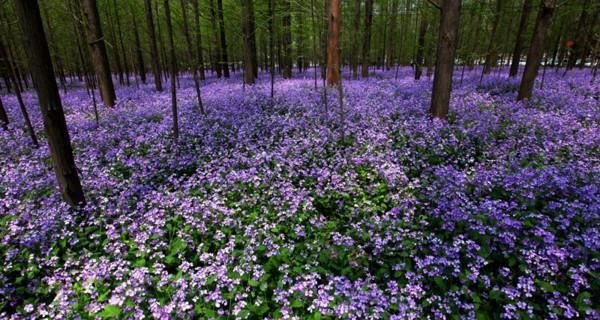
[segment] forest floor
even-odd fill
[[[13,95],[2,95],[13,123],[0,133],[0,318],[133,318],[303,319],[528,318],[599,318],[600,284],[600,84],[591,84],[590,70],[574,70],[565,76],[548,70],[544,90],[537,89],[528,105],[515,102],[518,81],[496,73],[479,82],[480,69],[466,73],[463,83],[455,83],[448,123],[428,119],[431,80],[413,81],[410,68],[402,68],[396,81],[393,72],[379,72],[369,80],[344,80],[345,125],[342,139],[337,92],[330,89],[327,111],[323,103],[321,83],[315,92],[310,72],[291,80],[276,79],[276,100],[270,102],[268,74],[262,74],[258,86],[242,88],[239,73],[229,80],[208,79],[201,89],[208,114],[205,118],[195,106],[195,92],[190,77],[181,79],[178,95],[181,135],[178,146],[171,139],[170,92],[155,93],[152,84],[117,88],[118,106],[111,110],[100,107],[100,122],[96,124],[86,89],[76,86],[61,94],[88,205],[82,212],[73,212],[59,200],[34,92],[26,92],[25,99],[43,146],[33,150]]]

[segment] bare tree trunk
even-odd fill
[[[214,64],[213,68],[216,72],[218,78],[221,78],[222,74],[221,56],[220,38],[217,25],[216,18],[216,14],[214,6],[214,1],[210,0],[209,4],[210,14],[210,20],[212,29],[214,33],[214,48],[215,50],[213,60],[213,65]]]
[[[257,70],[256,48],[255,41],[254,16],[254,8],[252,0],[242,0],[242,30],[243,38],[244,70],[244,82],[247,84],[254,84],[257,76],[256,72]]]
[[[156,42],[156,38],[154,26],[151,0],[144,0],[144,7],[146,19],[148,37],[149,39],[150,53],[150,57],[152,70],[154,77],[155,89],[159,92],[163,90],[161,78],[161,74],[159,60],[159,54]]]
[[[106,12],[106,19],[108,27],[107,33],[110,37],[110,41],[108,43],[110,49],[114,56],[115,67],[119,82],[120,86],[125,84],[123,72],[123,67],[121,62],[120,53],[118,48],[118,44],[116,38],[116,34],[114,26],[112,20],[110,10],[109,8]]]
[[[75,164],[69,135],[57,86],[55,80],[55,76],[38,6],[37,0],[15,0],[16,11],[19,18],[24,37],[25,47],[37,93],[43,117],[45,130],[56,176],[63,198],[67,203],[73,206],[85,203],[85,199]]]
[[[126,83],[127,86],[130,86],[129,70],[129,66],[128,59],[126,51],[124,44],[122,32],[121,27],[119,11],[116,0],[113,0],[113,5],[117,27],[118,36],[119,38],[119,42],[122,53],[123,59],[123,63],[125,75]],[[119,45],[115,43],[115,47],[117,51],[119,47]]]
[[[171,95],[172,105],[173,127],[173,136],[175,143],[177,143],[179,136],[178,114],[177,107],[176,86],[177,70],[177,65],[175,53],[175,46],[174,44],[170,10],[169,4],[169,0],[164,0],[164,5],[166,21],[167,29],[167,34],[169,46],[169,60],[171,79]]]
[[[86,21],[88,41],[92,58],[92,63],[99,80],[99,85],[101,94],[104,104],[108,107],[113,107],[115,103],[116,97],[115,91],[112,79],[107,55],[96,3],[96,0],[82,0],[84,14]]]
[[[354,9],[353,28],[354,38],[352,42],[352,52],[351,59],[352,79],[358,79],[358,66],[360,54],[360,49],[359,45],[360,43],[358,40],[360,32],[360,16],[361,0],[354,0]]]
[[[196,54],[197,64],[199,68],[200,76],[200,80],[205,80],[205,71],[203,54],[202,47],[202,39],[200,25],[200,12],[199,7],[198,0],[192,0],[192,4],[194,13],[195,21],[195,28],[194,26],[196,37]]]
[[[269,55],[270,55],[269,59],[270,67],[269,65],[270,73],[270,83],[271,87],[270,93],[271,101],[273,101],[274,95],[274,49],[274,22],[273,24],[274,16],[274,5],[273,0],[268,0],[268,7],[269,15],[268,19],[269,41]]]
[[[136,14],[134,13],[130,3],[129,2],[130,7],[129,7],[131,14],[133,18],[134,28],[134,36],[135,44],[136,60],[138,72],[142,83],[146,84],[147,79],[146,78],[146,71],[143,56],[141,44],[138,30],[137,19]]]
[[[420,80],[422,73],[422,67],[424,63],[424,58],[425,40],[427,32],[428,26],[427,13],[427,9],[425,5],[421,9],[421,17],[419,29],[417,51],[415,65],[415,80]]]
[[[316,41],[317,35],[315,20],[314,9],[314,0],[311,0],[311,17],[313,32],[313,53],[314,81],[314,85],[315,91],[317,88],[317,63],[318,59],[317,50],[317,45]]]
[[[187,11],[185,0],[180,0],[180,4],[182,12],[184,34],[187,46],[188,58],[190,64],[191,62],[192,76],[193,74],[194,85],[197,97],[198,105],[203,115],[205,113],[201,96],[200,80],[198,76],[197,64],[196,63],[193,44],[192,43],[191,36],[189,30]]]
[[[340,77],[340,60],[339,43],[341,24],[341,15],[340,0],[330,0],[331,2],[330,6],[329,23],[328,48],[327,78],[327,84],[330,86],[338,86],[341,84]]]
[[[388,38],[389,38],[387,42],[389,43],[388,47],[386,68],[389,72],[394,64],[396,51],[395,38],[397,35],[398,10],[399,0],[393,0],[391,8],[391,13],[392,15],[390,19],[390,25],[391,30],[388,33]]]
[[[503,4],[507,0],[496,0],[496,8],[490,36],[490,40],[486,56],[483,74],[489,74],[495,66],[497,61],[497,51],[498,43],[497,34],[498,28],[502,15]]]
[[[2,127],[6,129],[8,124],[10,122],[3,104],[0,96],[0,120],[2,123]]]
[[[457,43],[459,23],[461,7],[461,0],[444,0],[441,6],[441,19],[439,29],[439,36],[437,50],[437,55],[430,112],[433,118],[447,119],[452,86],[452,80]]]
[[[292,56],[291,46],[292,42],[291,27],[291,4],[290,0],[283,0],[284,10],[282,20],[283,33],[282,46],[283,59],[282,60],[282,74],[283,78],[292,78]]]
[[[371,33],[373,10],[373,0],[366,0],[365,9],[365,23],[363,43],[362,58],[362,69],[361,76],[364,78],[368,78],[369,74],[370,56],[370,49]]]
[[[582,54],[584,50],[585,44],[584,45],[586,35],[584,31],[585,26],[588,22],[588,13],[590,0],[585,0],[584,5],[583,3],[582,11],[580,16],[575,34],[576,39],[573,48],[573,50],[570,55],[567,64],[567,69],[569,70],[573,68],[576,64],[578,59],[583,59]]]
[[[229,78],[230,75],[228,62],[229,63],[227,47],[226,37],[225,33],[224,16],[222,0],[217,0],[218,14],[218,18],[220,34],[221,54],[221,58],[223,74],[225,78]]]
[[[544,50],[544,46],[547,33],[550,26],[556,3],[556,0],[542,0],[535,26],[531,43],[527,57],[527,61],[524,73],[523,74],[517,99],[519,101],[525,99],[529,99],[532,95],[535,79],[537,76]]]
[[[515,42],[515,45],[512,56],[512,60],[510,69],[509,74],[510,77],[514,77],[517,75],[519,68],[523,43],[524,34],[527,28],[527,23],[529,15],[531,10],[532,4],[532,0],[524,0],[519,26]]]

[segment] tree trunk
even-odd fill
[[[542,0],[535,26],[527,58],[525,69],[522,78],[517,99],[519,101],[525,99],[529,99],[532,95],[534,84],[540,65],[544,50],[544,46],[547,33],[550,26],[555,7],[556,0]]]
[[[2,126],[6,129],[8,124],[9,124],[9,119],[7,115],[6,111],[2,102],[1,97],[0,96],[0,121],[2,122]]]
[[[419,28],[418,41],[416,58],[415,65],[415,80],[419,80],[422,74],[422,67],[424,63],[424,56],[425,42],[428,26],[427,13],[427,9],[425,5],[421,9],[421,18]]]
[[[452,80],[459,24],[461,5],[462,0],[446,0],[442,2],[441,11],[441,19],[439,29],[436,63],[430,112],[433,118],[447,119],[452,86]]]
[[[369,74],[370,54],[370,49],[371,33],[373,10],[373,0],[366,0],[365,9],[365,28],[363,41],[362,60],[362,69],[361,76],[364,78],[368,78]]]
[[[149,39],[150,53],[150,57],[152,70],[154,77],[155,89],[160,92],[163,90],[161,78],[161,74],[159,60],[159,54],[156,42],[156,38],[154,26],[152,9],[151,0],[144,0],[144,7],[146,19],[148,37]]]
[[[283,28],[282,51],[283,55],[282,60],[282,74],[283,78],[292,78],[292,50],[291,46],[292,42],[291,27],[291,4],[290,0],[284,0],[283,3],[284,7],[283,8],[282,26]]]
[[[494,66],[495,67],[497,60],[497,51],[498,43],[497,34],[498,28],[502,16],[502,12],[503,4],[506,0],[496,0],[496,8],[490,36],[490,40],[486,56],[483,74],[489,74]]]
[[[188,16],[187,15],[186,0],[180,0],[180,4],[182,12],[183,24],[183,29],[186,42],[187,46],[188,58],[191,68],[194,82],[194,86],[197,96],[198,106],[203,115],[205,113],[201,96],[200,81],[198,74],[197,66],[194,52],[194,48],[189,30]]]
[[[390,71],[395,61],[396,47],[395,37],[397,36],[398,14],[398,10],[399,0],[393,0],[391,8],[390,29],[391,29],[388,33],[388,38],[387,43],[389,43],[387,51],[387,57],[386,70]]]
[[[143,58],[143,54],[140,39],[138,29],[136,14],[134,13],[130,2],[130,8],[131,14],[133,18],[134,28],[134,35],[136,54],[136,62],[139,75],[142,83],[146,84],[147,79],[146,78],[146,71],[144,62]]]
[[[269,65],[270,77],[270,96],[272,101],[274,97],[274,72],[275,74],[274,67],[275,67],[274,62],[274,21],[273,23],[274,17],[274,0],[268,0],[268,16],[269,14],[268,20],[269,42],[269,61],[270,67]]]
[[[582,54],[584,50],[585,44],[585,39],[586,35],[584,31],[585,26],[588,22],[588,13],[590,0],[585,0],[584,5],[583,3],[582,11],[580,16],[575,34],[575,41],[573,46],[573,50],[570,55],[567,64],[567,69],[572,69],[580,58],[583,59]]]
[[[129,66],[128,59],[126,51],[124,44],[122,32],[121,27],[119,11],[116,0],[113,0],[113,5],[117,27],[118,36],[119,38],[119,42],[122,53],[123,59],[123,63],[126,80],[126,85],[128,86],[130,85],[129,72]],[[117,51],[119,47],[119,46],[115,42],[115,47]]]
[[[337,86],[341,85],[340,76],[340,55],[339,44],[341,24],[341,15],[340,0],[330,0],[329,28],[328,41],[327,84],[330,86]]]
[[[173,33],[171,19],[170,9],[169,4],[169,0],[164,0],[164,6],[166,21],[168,42],[169,44],[169,60],[171,80],[171,94],[172,106],[173,128],[173,137],[176,144],[179,137],[178,114],[177,107],[176,86],[177,68],[176,64],[175,47],[173,37]]]
[[[524,33],[526,32],[527,26],[528,17],[530,13],[532,5],[532,0],[524,0],[519,26],[516,37],[514,51],[513,49],[512,60],[509,75],[510,77],[514,77],[517,75],[519,68],[523,43]]]
[[[203,54],[202,45],[202,40],[200,24],[200,12],[199,7],[198,0],[192,0],[192,4],[194,13],[195,28],[194,26],[196,37],[196,54],[197,64],[199,68],[200,76],[200,80],[205,80],[205,71]]]
[[[352,52],[351,59],[352,79],[358,79],[358,65],[360,54],[360,48],[359,46],[360,42],[358,41],[360,32],[360,16],[361,0],[354,0],[354,11],[353,26],[353,30],[354,38],[352,42]]]
[[[247,84],[254,84],[257,76],[257,65],[255,37],[254,20],[254,9],[252,0],[242,0],[241,12],[242,20],[243,47],[244,65],[244,82]]]
[[[119,82],[120,86],[125,84],[123,72],[123,67],[121,62],[120,53],[118,49],[118,46],[115,33],[116,34],[114,26],[111,18],[110,7],[106,12],[106,19],[108,27],[107,33],[110,37],[110,41],[108,43],[109,47],[111,51],[114,56],[115,67]]]
[[[115,91],[112,79],[107,55],[96,3],[96,0],[82,0],[84,14],[86,21],[88,41],[92,58],[92,63],[99,80],[99,85],[101,94],[104,104],[108,107],[113,107],[115,103],[116,97]]]
[[[227,48],[226,35],[225,36],[224,14],[223,9],[222,0],[217,0],[218,14],[218,18],[220,34],[221,56],[221,63],[224,77],[228,79],[230,75],[228,62],[229,63]]]
[[[37,0],[15,0],[16,11],[19,18],[24,37],[25,48],[36,89],[43,118],[45,130],[56,176],[63,198],[67,203],[73,206],[84,203],[85,199],[75,164],[69,135],[57,86],[55,80],[55,76],[38,6]]]

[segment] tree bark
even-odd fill
[[[327,84],[330,86],[337,86],[341,85],[340,76],[340,55],[339,44],[341,24],[341,15],[340,0],[330,0],[329,28],[328,43]]]
[[[363,41],[362,60],[362,67],[361,76],[364,78],[368,78],[369,74],[370,56],[370,49],[371,33],[373,10],[373,0],[366,0],[365,7],[365,28]]]
[[[256,46],[255,37],[254,14],[253,0],[242,0],[241,12],[242,20],[243,47],[244,65],[244,82],[247,84],[254,84],[257,76],[257,67]]]
[[[10,122],[3,104],[1,98],[0,99],[0,121],[2,122],[2,126],[6,129],[8,124]]]
[[[544,46],[548,30],[550,27],[552,18],[555,8],[556,0],[542,0],[538,14],[531,43],[527,57],[527,61],[521,82],[517,99],[519,101],[525,99],[529,99],[532,95],[535,79],[537,76],[544,50]]]
[[[101,95],[104,103],[108,107],[114,107],[116,96],[105,46],[105,41],[102,32],[97,8],[96,4],[96,0],[82,0],[84,14],[86,21],[88,41],[92,58],[92,62],[95,71],[98,76]]]
[[[354,0],[354,9],[353,28],[354,38],[352,42],[352,52],[351,59],[352,79],[358,79],[358,65],[360,54],[360,48],[359,46],[360,42],[358,41],[360,32],[360,16],[361,0]]]
[[[38,6],[37,0],[14,0],[16,9],[24,36],[25,48],[36,89],[43,118],[45,130],[56,176],[63,198],[68,204],[75,206],[85,203],[84,195],[75,164],[69,135],[57,86],[55,80],[55,76]]]
[[[583,5],[581,14],[579,18],[577,28],[575,34],[575,40],[572,51],[569,57],[567,64],[567,68],[568,70],[572,69],[580,58],[583,58],[582,55],[585,45],[585,39],[586,35],[584,29],[587,23],[588,17],[588,10],[590,0],[585,0]]]
[[[223,74],[225,78],[229,78],[230,74],[229,69],[229,63],[226,38],[225,31],[224,16],[222,0],[217,0],[218,16],[219,27],[220,33],[221,57],[221,63]]]
[[[190,64],[191,62],[192,76],[193,74],[194,85],[197,97],[198,105],[201,111],[204,115],[204,109],[202,99],[201,97],[200,80],[198,76],[197,60],[195,59],[194,48],[189,30],[189,25],[188,21],[187,10],[185,0],[180,0],[180,4],[182,12],[183,24],[184,34],[187,46],[188,58]]]
[[[512,55],[512,60],[510,69],[509,73],[509,77],[514,77],[517,75],[519,68],[523,43],[524,34],[526,31],[528,18],[531,10],[532,4],[532,0],[524,0],[519,26],[517,33],[515,42],[515,46]]]
[[[177,143],[179,136],[178,116],[176,91],[177,65],[175,53],[175,46],[174,44],[170,10],[169,4],[169,0],[164,0],[165,17],[166,17],[167,34],[169,46],[169,60],[171,80],[171,91],[173,126],[173,136],[175,143]]]
[[[120,16],[118,6],[116,0],[113,0],[113,5],[117,27],[118,36],[119,38],[119,42],[122,53],[124,70],[125,74],[126,84],[128,86],[130,85],[129,72],[129,66],[128,59],[126,51],[124,44],[121,26],[120,20]],[[115,47],[117,51],[119,47],[119,45],[115,43]]]
[[[427,13],[427,9],[425,5],[421,9],[421,18],[419,28],[418,41],[416,58],[415,65],[415,80],[419,80],[422,75],[422,67],[424,63],[424,56],[425,42],[428,26]]]
[[[217,24],[217,16],[215,11],[214,2],[215,1],[211,0],[209,2],[210,18],[211,26],[214,33],[214,44],[213,65],[213,69],[216,71],[218,79],[222,77],[221,53],[220,40],[219,30]]]
[[[142,83],[146,84],[147,79],[146,78],[146,70],[144,62],[142,49],[139,35],[136,15],[132,8],[130,2],[130,12],[133,18],[134,28],[135,52],[136,50],[136,62],[139,75]]]
[[[439,29],[439,36],[437,48],[437,55],[432,96],[430,112],[433,118],[447,119],[449,105],[452,87],[452,80],[458,33],[461,5],[462,0],[444,0],[441,6],[441,19]]]

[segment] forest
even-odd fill
[[[591,0],[0,0],[0,319],[478,319],[600,319],[600,2]]]

